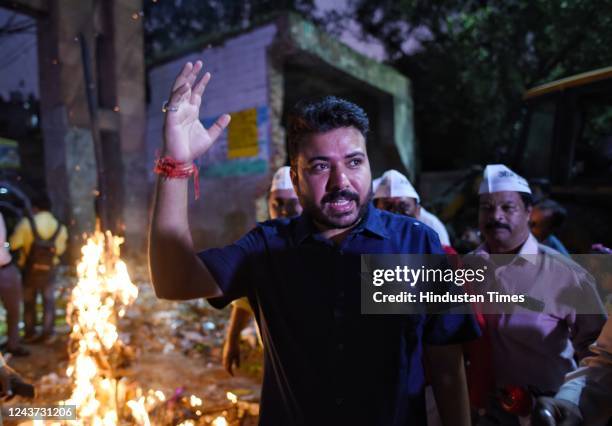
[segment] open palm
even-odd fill
[[[201,61],[197,61],[194,66],[190,61],[185,65],[175,80],[168,103],[169,110],[166,112],[164,124],[164,142],[165,154],[182,163],[190,162],[207,151],[229,123],[231,117],[227,114],[222,115],[208,130],[204,127],[199,119],[199,113],[203,94],[207,84],[212,76],[207,71],[196,84],[196,80],[203,66]]]

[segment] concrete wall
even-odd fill
[[[196,246],[203,247],[215,246],[231,242],[253,227],[256,221],[255,199],[266,192],[271,177],[269,164],[271,133],[269,124],[271,119],[269,104],[267,60],[267,48],[272,42],[276,34],[276,25],[269,24],[227,40],[221,45],[205,49],[152,68],[149,72],[150,103],[147,111],[147,155],[149,164],[153,164],[156,151],[161,148],[163,117],[161,110],[162,102],[167,98],[173,81],[185,62],[203,59],[205,68],[213,77],[206,90],[200,119],[207,124],[223,113],[230,113],[256,107],[262,124],[258,126],[259,146],[261,163],[250,169],[239,160],[227,161],[227,131],[199,162],[201,175],[200,179],[201,197],[197,202],[191,197],[189,202],[191,227]],[[152,188],[156,177],[150,171],[148,177]],[[265,169],[260,168],[265,162]]]

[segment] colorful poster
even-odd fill
[[[244,157],[256,157],[259,151],[257,121],[257,112],[256,107],[231,114],[232,118],[228,128],[228,159]]]
[[[269,115],[267,106],[262,106],[229,113],[232,119],[228,128],[213,145],[199,162],[201,176],[208,178],[220,178],[263,174],[268,172],[269,150]],[[208,128],[214,123],[217,117],[207,117],[202,119],[203,124]]]

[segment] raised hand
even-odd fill
[[[203,94],[207,85],[211,78],[211,74],[207,72],[196,82],[197,78],[203,67],[202,61],[197,61],[195,65],[190,62],[186,63],[174,82],[168,102],[164,123],[164,155],[168,156],[181,163],[189,163],[206,152],[230,122],[229,114],[223,114],[208,130],[204,127],[199,119],[199,113]]]

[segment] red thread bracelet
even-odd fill
[[[155,162],[154,173],[166,178],[189,179],[193,174],[194,180],[194,185],[195,199],[197,200],[200,194],[199,187],[199,173],[198,168],[195,163],[182,163],[170,157],[159,157]]]

